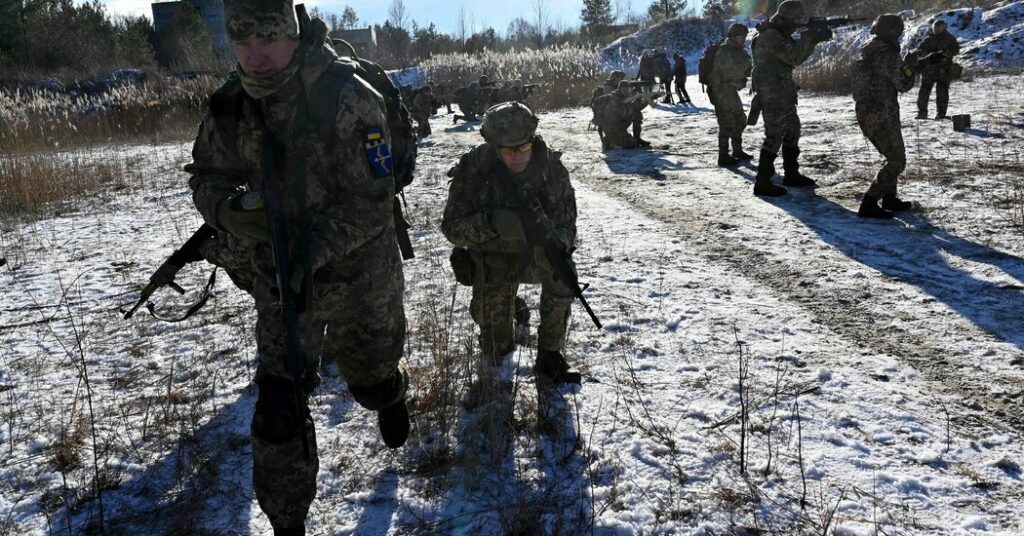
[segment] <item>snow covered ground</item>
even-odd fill
[[[563,394],[574,410],[573,437],[559,438],[537,433],[530,347],[517,351],[515,439],[512,455],[495,460],[480,452],[475,423],[481,415],[460,402],[472,383],[474,329],[467,312],[469,289],[456,286],[446,266],[450,249],[437,229],[447,190],[446,169],[479,140],[476,124],[451,126],[449,116],[435,117],[434,135],[421,146],[418,180],[408,190],[417,258],[405,264],[410,334],[406,361],[413,375],[414,433],[406,448],[390,452],[379,439],[374,415],[359,408],[329,366],[313,403],[321,455],[318,497],[309,516],[310,534],[358,534],[1018,534],[1024,531],[1024,318],[1024,236],[1009,218],[1024,184],[1024,80],[998,76],[953,85],[951,112],[973,114],[974,130],[954,134],[950,122],[912,120],[914,92],[902,98],[909,163],[901,194],[922,207],[892,222],[862,222],[853,212],[881,159],[857,130],[849,97],[802,96],[803,163],[823,187],[767,201],[751,195],[753,167],[715,168],[715,120],[694,79],[689,90],[699,106],[648,109],[644,132],[654,149],[602,153],[585,108],[542,114],[541,132],[572,171],[580,212],[577,260],[588,298],[606,327],[598,332],[575,306],[567,355],[586,373],[582,388]],[[162,324],[142,312],[129,322],[120,317],[150,273],[199,224],[180,167],[188,161],[188,145],[97,150],[97,158],[122,159],[147,178],[148,188],[86,201],[49,219],[0,224],[0,289],[0,534],[90,533],[98,527],[101,506],[94,491],[98,466],[105,528],[113,534],[271,534],[251,492],[248,423],[254,400],[251,302],[221,276],[213,299],[199,315],[182,324]],[[158,307],[178,310],[203,284],[208,266],[190,266],[179,279],[190,296],[161,292]],[[763,127],[748,130],[747,151],[756,153]]]

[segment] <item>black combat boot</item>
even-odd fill
[[[282,528],[274,527],[273,532],[274,536],[305,536],[305,529],[304,525],[296,527]]]
[[[350,391],[357,403],[367,409],[378,411],[378,422],[382,438],[387,446],[392,449],[400,447],[406,442],[410,429],[409,414],[405,398],[408,382],[408,375],[400,367],[391,377],[376,384],[365,386],[350,385]]]
[[[642,139],[641,135],[642,127],[639,125],[633,125],[633,136],[637,146],[640,147],[650,147],[651,143],[647,141]]]
[[[912,202],[900,200],[894,192],[883,196],[881,206],[885,210],[896,212],[909,211],[914,207]]]
[[[740,160],[734,157],[729,155],[729,138],[724,136],[719,136],[718,167],[733,167],[739,164]]]
[[[787,186],[800,187],[808,187],[813,188],[817,187],[817,183],[813,180],[799,172],[799,159],[800,149],[791,147],[782,147],[784,175],[783,184]]]
[[[923,119],[928,119],[928,117],[927,110],[919,110],[917,116],[916,114],[916,119],[925,120]]]
[[[775,169],[774,162],[776,155],[766,150],[762,149],[760,154],[754,188],[754,194],[760,196],[774,197],[781,196],[786,194],[786,189],[773,184],[772,180],[775,175]]]
[[[533,368],[534,374],[542,376],[553,383],[558,384],[574,384],[579,385],[581,382],[581,373],[576,369],[569,366],[561,352],[543,349],[539,349],[537,353],[537,359]]]
[[[737,159],[741,161],[749,161],[753,159],[753,155],[750,154],[743,151],[742,146],[742,136],[733,136],[732,139],[732,144],[733,148],[732,153],[732,157]]]
[[[884,209],[878,205],[878,199],[873,196],[865,195],[859,208],[858,212],[858,216],[862,218],[885,219],[890,219],[894,217],[894,213]]]

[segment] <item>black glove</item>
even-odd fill
[[[267,213],[261,197],[252,192],[246,192],[226,199],[218,203],[216,213],[217,224],[222,229],[239,238],[255,242],[271,242]]]

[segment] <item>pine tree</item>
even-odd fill
[[[591,32],[598,30],[602,27],[610,25],[613,21],[611,0],[583,0],[584,7],[581,12],[581,18],[584,28]]]
[[[648,14],[653,22],[660,22],[675,17],[683,6],[685,2],[682,0],[654,0],[650,5],[648,9]]]

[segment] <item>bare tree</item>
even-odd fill
[[[467,31],[467,26],[465,9],[460,6],[457,26],[458,38],[460,43],[463,44],[466,42],[468,30]]]
[[[544,36],[546,33],[547,26],[546,22],[547,18],[547,4],[546,0],[533,0],[533,9],[536,22],[535,26],[538,34],[538,47],[542,49],[544,42]]]
[[[409,15],[403,0],[393,0],[388,10],[388,21],[394,26],[398,28],[407,29],[409,22]]]
[[[355,10],[350,5],[346,5],[343,11],[340,22],[340,27],[344,29],[353,29],[359,25],[359,19]]]

